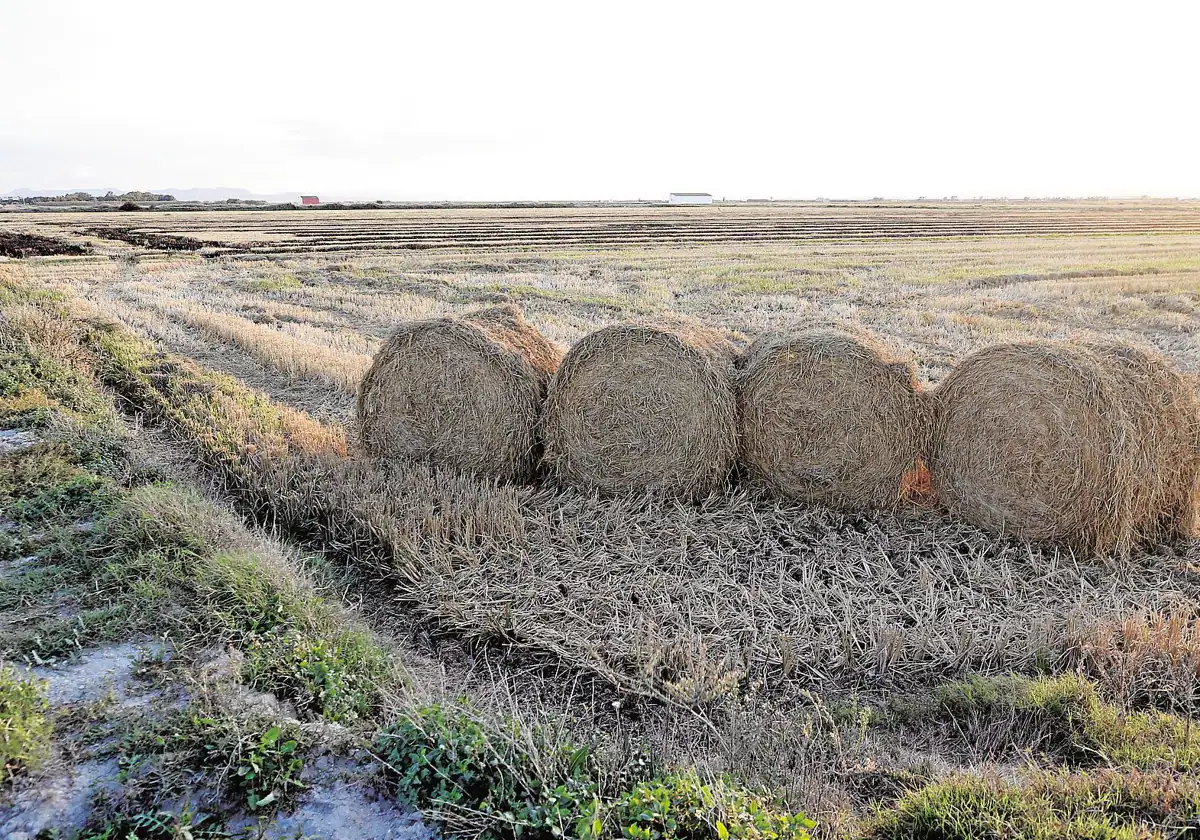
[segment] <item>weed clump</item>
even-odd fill
[[[882,813],[871,826],[867,836],[884,840],[978,840],[982,838],[1035,838],[1039,840],[1133,840],[1192,836],[1200,810],[1200,786],[1195,777],[1160,771],[1149,773],[1102,770],[1085,774],[1040,772],[1022,784],[989,777],[956,777],[901,796],[895,807]]]
[[[719,780],[706,784],[692,771],[641,782],[616,801],[616,823],[620,836],[634,840],[703,840],[737,838],[748,840],[807,840],[815,823],[803,816],[779,811],[745,790]]]
[[[76,840],[164,840],[179,840],[184,837],[190,840],[226,840],[233,836],[220,820],[209,814],[200,814],[186,807],[178,813],[165,810],[150,809],[116,817],[78,834]]]
[[[452,831],[473,813],[483,815],[489,825],[487,838],[590,836],[576,829],[591,829],[591,818],[598,813],[600,792],[588,766],[592,756],[586,749],[563,749],[549,758],[548,766],[537,766],[533,756],[519,743],[517,729],[499,736],[461,709],[434,704],[408,714],[376,735],[376,748],[387,768],[398,798],[443,822]]]
[[[48,706],[43,683],[19,676],[13,667],[0,662],[0,783],[5,782],[21,772],[36,768],[48,753],[51,725],[47,716]]]
[[[1017,676],[1000,678],[974,677],[941,687],[937,694],[940,713],[976,734],[994,728],[1008,739],[1020,734],[1030,744],[1044,745],[1077,765],[1105,764],[1141,769],[1166,768],[1186,773],[1200,768],[1200,746],[1187,719],[1159,711],[1125,711],[1101,700],[1093,683],[1077,675],[1067,674],[1055,677],[1030,678]]]
[[[123,776],[132,783],[127,797],[131,803],[142,808],[158,806],[163,792],[140,781],[176,777],[180,779],[206,777],[218,780],[223,790],[252,811],[271,811],[285,804],[308,785],[301,778],[304,767],[303,755],[310,743],[303,729],[295,724],[265,719],[241,720],[208,714],[196,707],[160,719],[150,728],[131,731],[123,738],[118,750],[118,762]]]
[[[515,724],[492,730],[462,709],[434,704],[414,711],[380,732],[375,743],[399,798],[441,821],[450,832],[461,829],[477,833],[480,816],[488,826],[479,836],[495,840],[518,837],[545,839],[571,837],[587,840],[622,836],[634,840],[727,840],[732,837],[754,840],[806,840],[814,824],[801,815],[783,812],[751,793],[720,780],[705,784],[694,772],[630,779],[631,788],[620,790],[600,772],[596,756],[589,748],[547,741],[541,732],[524,730]]]

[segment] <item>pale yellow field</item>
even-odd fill
[[[272,472],[272,504],[291,511],[317,499],[395,550],[399,592],[359,591],[374,623],[401,647],[432,634],[449,661],[446,680],[504,704],[573,718],[581,729],[624,726],[620,737],[646,740],[663,757],[770,789],[821,821],[827,835],[849,834],[878,799],[865,798],[853,780],[880,771],[938,781],[960,773],[1015,779],[1025,769],[1075,766],[1012,721],[950,722],[874,725],[872,715],[966,675],[1081,673],[1129,710],[1148,703],[1193,716],[1200,679],[1200,543],[1155,547],[1127,560],[1076,557],[1058,549],[991,537],[930,509],[864,518],[759,499],[736,489],[700,506],[643,498],[602,499],[562,488],[497,486],[423,472],[373,473],[338,459],[313,473]],[[1,216],[0,225],[90,245],[92,255],[0,261],[0,277],[57,290],[80,319],[114,319],[168,353],[225,373],[331,427],[334,438],[350,428],[356,384],[395,325],[503,301],[518,303],[535,326],[565,347],[601,326],[637,317],[679,313],[752,339],[764,333],[819,324],[857,323],[913,356],[925,384],[936,384],[960,358],[990,343],[1023,338],[1118,339],[1155,348],[1192,376],[1200,374],[1200,206],[1192,204],[1039,204],[949,207],[733,207],[692,214],[670,209],[470,210],[163,214],[53,214]],[[218,243],[189,253],[131,244],[94,233],[119,226]],[[748,234],[774,227],[761,241]]]

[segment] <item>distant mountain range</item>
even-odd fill
[[[300,193],[255,194],[245,189],[220,187],[204,188],[199,187],[187,188],[169,187],[147,191],[152,193],[173,195],[178,201],[224,201],[228,199],[259,200],[274,203],[299,202]],[[81,192],[101,197],[110,192],[120,195],[126,191],[115,188],[90,188],[44,189],[18,188],[0,198],[28,198],[38,196],[56,197]]]

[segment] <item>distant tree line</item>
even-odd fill
[[[174,196],[166,194],[159,194],[143,191],[134,191],[118,194],[109,191],[103,196],[96,196],[86,192],[76,192],[58,196],[33,196],[21,199],[4,199],[8,201],[29,204],[44,204],[110,202],[118,203],[123,202],[167,202],[176,200]]]

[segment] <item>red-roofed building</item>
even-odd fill
[[[319,205],[319,196],[301,196],[301,203],[306,206],[313,205]]]

